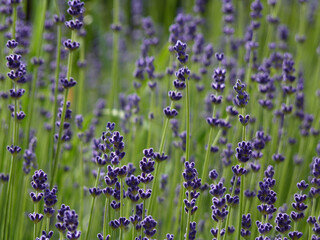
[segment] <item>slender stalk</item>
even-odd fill
[[[228,206],[228,212],[230,213],[228,213],[226,222],[225,227],[226,233],[224,235],[223,240],[226,240],[227,231],[228,231],[229,222],[232,211],[232,207],[230,206]],[[232,186],[232,191],[231,196],[234,196],[235,191],[236,187],[236,180],[235,180]]]
[[[119,43],[118,45],[119,39],[119,32],[114,30],[113,35],[113,53],[112,72],[112,85],[111,90],[109,94],[109,107],[110,111],[113,107],[115,102],[115,97],[117,96],[118,92],[118,68],[119,48]],[[116,25],[120,24],[119,23],[119,0],[113,0],[113,23]]]
[[[316,205],[314,200],[313,198],[311,202],[312,206],[311,215],[309,216],[314,217],[315,215],[315,205]],[[312,238],[312,226],[310,223],[309,228],[309,234],[308,238],[311,240]]]
[[[160,144],[159,153],[162,154],[165,142],[168,126],[169,120],[167,117],[164,122],[164,126],[162,134],[162,136]],[[157,162],[156,161],[155,166],[156,164],[155,169],[154,179],[152,185],[152,192],[156,193],[155,192],[157,185],[158,176],[159,172],[159,166],[157,165],[161,164]],[[153,210],[152,209],[153,204],[155,200],[155,194],[151,194],[151,198],[149,202],[148,207],[149,211]],[[170,109],[172,109],[174,103],[171,101]]]
[[[109,224],[109,222],[107,222],[107,227],[106,225],[107,229],[107,234],[110,234],[110,237],[112,237],[112,232],[111,228]],[[111,218],[111,211],[109,211],[107,212],[108,216],[109,221]]]
[[[62,142],[61,141],[62,132],[65,119],[66,110],[66,106],[68,95],[69,88],[66,88],[65,91],[64,99],[63,110],[61,118],[59,132],[57,146],[57,150],[54,159],[53,164],[52,175],[51,184],[49,185],[53,186],[55,175],[57,170],[56,170],[58,163],[58,162],[60,159],[60,150]],[[67,76],[67,80],[71,80],[70,79],[72,73],[73,61],[73,51],[70,51],[68,57],[68,65]],[[74,31],[71,31],[71,41],[74,41],[75,37],[75,35]],[[56,74],[60,74],[59,73],[56,69]],[[57,86],[57,81],[56,84]]]
[[[23,239],[21,238],[24,230],[24,219],[25,219],[24,217],[20,217],[19,219],[18,230],[18,239]],[[28,175],[25,175],[24,177],[22,190],[23,194],[23,196],[26,196],[27,194],[27,189],[26,184],[28,180]],[[22,201],[22,205],[21,210],[22,208],[22,214],[24,213],[25,209],[26,201],[26,197],[23,197]]]
[[[122,205],[124,205],[123,200],[124,202],[123,195],[123,178],[120,178],[120,218],[123,217],[123,210],[124,206]],[[123,230],[121,225],[120,227],[120,240],[124,239],[123,238]]]
[[[46,231],[48,234],[50,227],[50,218],[48,217],[46,217]]]
[[[177,234],[179,230],[180,230],[180,240],[181,240],[185,239],[183,237],[183,231],[184,219],[183,214],[184,210],[183,205],[184,193],[183,189],[183,185],[182,181],[180,185],[179,202],[180,205],[181,206],[177,207],[177,217],[180,213],[180,229],[178,227],[179,225],[178,226],[179,221],[175,221],[177,222],[176,229],[177,227]]]
[[[220,231],[220,227],[222,223],[222,221],[218,221],[217,230],[218,230],[217,233],[217,240],[220,240],[221,238]],[[224,233],[227,234],[227,233],[228,232]],[[227,229],[226,230],[227,232]]]
[[[188,210],[187,219],[186,234],[186,239],[189,240],[190,224],[191,214],[191,210]],[[191,195],[189,191],[188,193],[188,200],[190,203],[191,199]]]
[[[142,221],[144,219],[146,214],[145,213],[146,199],[144,199],[143,202],[143,206],[142,217]],[[146,187],[147,187],[145,183],[144,185],[144,192],[146,192]],[[141,231],[141,235],[143,232],[143,231]],[[142,228],[140,229],[142,230]]]
[[[12,39],[15,39],[16,37],[16,30],[17,14],[17,6],[15,5],[13,5],[13,15],[12,30]]]
[[[226,235],[228,235],[228,230],[230,217],[232,213],[232,208],[229,207],[229,212],[227,216],[225,227],[225,231],[226,231],[223,237],[223,240],[226,240]]]
[[[38,224],[34,223],[34,239],[36,239],[37,225]]]
[[[52,178],[51,179],[50,186],[54,186],[52,185],[54,184],[57,170],[58,163],[60,160],[60,151],[62,143],[62,135],[64,123],[67,107],[67,100],[69,89],[65,89],[64,100],[62,113],[60,123],[59,133],[58,138],[57,146],[55,156],[53,163],[53,167],[51,173]]]
[[[183,166],[179,160],[177,152],[175,152],[175,153],[174,157],[173,155],[174,163],[173,169],[171,166],[171,173],[172,174],[168,175],[172,177],[172,186],[176,187],[179,182],[180,182],[182,177],[180,174],[180,177],[176,177],[174,173],[177,172],[181,172],[181,167]],[[174,209],[175,203],[174,199],[175,199],[176,194],[175,191],[170,191],[170,194],[168,200],[169,206],[168,204],[168,209]],[[171,221],[174,214],[174,211],[169,211],[167,217],[168,221],[166,222],[166,226],[165,228],[169,230],[170,229],[174,226]],[[177,214],[176,216],[178,216]]]
[[[243,139],[241,140],[246,141],[246,126],[243,126]],[[243,109],[243,115],[245,118],[245,109]]]
[[[136,229],[134,225],[132,228],[132,240],[135,240],[136,233]]]
[[[96,197],[92,197],[91,208],[90,213],[88,226],[86,234],[85,240],[88,240],[89,233],[92,221],[93,209],[94,209],[95,201]],[[100,168],[99,166],[98,171],[95,184],[95,189],[98,185],[100,176],[101,166]]]
[[[83,66],[79,68],[79,80],[78,78],[79,86],[77,106],[77,112],[79,115],[79,113],[84,111],[83,107],[84,99],[84,90],[85,70]],[[80,41],[81,48],[80,49],[80,61],[83,62],[85,61],[85,42],[83,38],[81,38]]]
[[[36,239],[37,233],[37,224],[38,223],[34,222],[34,239]],[[37,213],[38,213],[38,203],[34,203],[34,212]],[[36,191],[36,195],[38,195],[38,191]]]
[[[241,239],[241,221],[243,208],[244,198],[244,185],[245,175],[242,175],[240,179],[241,183],[240,181],[240,194],[239,192],[240,196],[239,209],[238,226],[238,238],[236,239]]]
[[[205,182],[207,172],[209,165],[209,158],[211,147],[212,141],[213,141],[212,137],[213,139],[213,134],[214,130],[213,127],[211,127],[209,132],[209,136],[207,144],[207,148],[205,157],[204,164],[201,177],[202,181]],[[214,117],[215,113],[215,105],[214,108],[212,116]]]
[[[54,103],[52,111],[53,114],[52,123],[51,135],[53,135],[55,130],[55,127],[57,116],[58,100],[57,102],[58,94],[58,87],[60,70],[61,50],[61,26],[59,23],[57,26],[57,40],[56,59],[55,79],[54,99]],[[54,158],[54,153],[55,153],[53,145],[54,144],[53,142],[54,138],[52,136],[50,139],[50,146],[52,146],[52,152],[50,156],[49,154],[49,168],[53,167],[52,166],[52,162]]]
[[[151,141],[152,129],[152,125],[153,119],[150,119],[149,123],[149,127],[147,141],[147,147],[150,147]],[[155,94],[152,90],[151,93],[151,97],[150,95],[151,101],[149,113],[151,113],[154,108]]]
[[[84,169],[83,148],[83,144],[81,140],[80,141],[80,150],[79,148],[80,154],[80,176],[79,174],[80,180],[80,219],[83,219],[84,205],[84,175],[85,177]],[[83,221],[81,221],[81,229],[84,230],[83,223]]]
[[[103,230],[103,238],[105,239],[108,233],[107,231],[108,217],[108,208],[109,202],[108,200],[110,199],[106,198],[105,203],[104,215]]]
[[[33,70],[33,78],[32,76],[30,103],[28,100],[28,110],[27,127],[26,132],[27,136],[26,141],[27,143],[29,141],[32,118],[34,107],[34,103],[36,88],[37,85],[36,82],[38,74],[38,65],[36,65]],[[42,50],[43,34],[44,25],[45,19],[45,15],[47,7],[47,0],[42,1],[42,7],[41,18],[39,21],[39,26],[40,31],[38,37],[38,44],[36,47],[36,56],[38,59],[41,55]]]
[[[244,187],[245,175],[242,175],[240,178],[240,197],[239,208],[238,225],[238,235],[237,233],[238,238],[236,239],[241,239],[241,221],[243,208],[244,202]],[[243,126],[242,135],[242,141],[246,141],[246,126]],[[242,111],[243,116],[245,116],[245,108],[243,108]],[[244,167],[242,163],[241,166],[242,167]],[[237,180],[238,179],[235,179],[235,183]]]
[[[188,79],[184,82],[186,82],[186,162],[189,162],[190,154],[190,104],[189,87],[189,81]]]
[[[16,153],[15,153],[11,155],[10,166],[9,179],[6,197],[5,206],[5,218],[4,224],[3,239],[8,239],[6,238],[10,235],[9,231],[11,223],[12,200],[13,192],[13,183],[14,179],[15,165]],[[17,135],[17,129],[18,125],[17,118],[18,102],[16,98],[14,100],[14,122],[12,136],[12,141],[14,146],[16,146],[18,142]],[[17,7],[15,4],[13,7],[13,13],[12,34],[12,38],[15,39],[16,31],[17,11]],[[17,91],[17,85],[18,84],[14,83],[14,89],[16,93]]]
[[[12,191],[11,189],[13,184],[13,180],[14,164],[15,159],[14,155],[12,155],[10,165],[9,179],[6,197],[5,206],[6,206],[4,210],[5,210],[5,218],[4,225],[3,238],[1,239],[7,239],[7,237],[9,230],[10,226],[11,208]]]
[[[162,134],[162,136],[159,149],[159,150],[160,155],[163,151],[165,141],[166,137],[167,131],[169,120],[170,119],[166,118],[164,124],[164,128]],[[172,109],[174,105],[173,101],[172,103],[171,101],[170,109]]]

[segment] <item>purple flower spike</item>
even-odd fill
[[[38,213],[31,213],[28,215],[30,220],[35,224],[39,223],[43,218],[43,215]]]
[[[47,175],[44,171],[40,169],[41,170],[36,170],[33,176],[32,175],[32,180],[31,184],[34,189],[39,192],[44,191],[42,190],[46,189],[47,185],[46,180],[47,182]]]
[[[153,216],[146,216],[144,220],[141,223],[143,228],[145,229],[144,232],[148,238],[150,238],[156,233],[156,229],[155,228],[157,224],[157,222],[151,217]]]
[[[235,99],[234,100],[235,105],[241,108],[244,108],[248,103],[249,99],[249,95],[244,91],[245,87],[245,84],[244,84],[238,79],[236,83],[233,88],[237,93],[237,95]]]
[[[85,11],[84,7],[84,3],[79,0],[72,0],[68,1],[69,8],[67,10],[68,14],[70,14],[72,16],[77,17],[81,16],[84,12]]]
[[[305,180],[301,180],[303,181],[297,183],[297,185],[298,189],[302,191],[307,189],[309,185],[309,184],[306,183]]]
[[[222,52],[220,53],[216,53],[215,55],[216,59],[220,62],[223,61],[224,57],[224,53]]]
[[[12,40],[8,40],[7,45],[6,43],[7,48],[11,49],[15,49],[18,45],[18,42],[13,39]]]
[[[241,176],[247,173],[247,170],[246,169],[241,167],[238,165],[234,166],[232,166],[232,170],[235,175],[237,176]]]
[[[67,239],[71,240],[75,240],[80,238],[81,234],[81,231],[76,231],[72,232],[68,231],[67,234]]]
[[[65,41],[64,40],[63,44],[66,49],[70,51],[73,51],[79,48],[80,47],[80,43],[79,42],[75,42],[75,40],[73,43],[71,39],[69,39]]]
[[[166,239],[164,240],[173,240],[174,239],[174,235],[172,234],[168,234],[170,233],[166,234]]]
[[[301,232],[295,231],[293,232],[289,232],[288,237],[289,235],[289,238],[293,240],[297,240],[301,238],[303,234]]]
[[[218,178],[218,172],[214,169],[210,171],[209,174],[209,178],[214,181],[215,180]]]
[[[91,196],[95,198],[96,197],[100,195],[101,195],[102,191],[103,190],[100,190],[98,186],[97,188],[93,187],[95,188],[89,188],[89,192]]]
[[[163,109],[163,111],[166,117],[170,119],[171,119],[177,116],[178,115],[178,111],[174,109],[170,109],[170,107],[167,107]]]
[[[239,116],[239,120],[242,125],[243,126],[247,126],[249,124],[250,116],[251,115],[246,115],[244,118],[244,116],[240,114]]]
[[[178,40],[173,48],[175,51],[177,55],[177,59],[181,62],[179,63],[185,64],[188,60],[188,54],[186,52],[187,44],[182,42],[179,40]]]
[[[291,222],[289,215],[288,215],[284,213],[279,213],[276,218],[275,221],[277,225],[275,228],[278,233],[284,234],[288,232],[291,228],[290,224]]]
[[[182,94],[181,92],[169,91],[168,94],[169,98],[173,101],[178,101],[182,98]]]
[[[207,119],[207,123],[213,128],[217,127],[218,125],[219,127],[220,121],[220,120],[216,118],[214,118],[208,117]]]
[[[97,236],[98,240],[109,240],[111,236],[109,234],[104,238],[102,234],[100,233],[98,233]]]
[[[21,55],[13,54],[10,55],[6,57],[7,63],[7,67],[12,70],[15,70],[19,68],[21,63]]]
[[[80,20],[76,19],[74,20],[66,21],[65,24],[69,29],[74,30],[80,30],[83,25],[83,24]]]
[[[248,161],[251,157],[252,151],[252,147],[250,142],[246,142],[244,141],[239,143],[238,142],[238,147],[236,149],[236,157],[240,162],[244,163]]]
[[[69,82],[67,78],[60,79],[60,83],[62,84],[64,88],[70,88],[76,85],[77,83],[71,76]]]

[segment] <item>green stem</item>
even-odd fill
[[[310,214],[311,217],[315,216],[314,212],[315,214],[315,205],[316,205],[314,200],[313,198],[311,202],[312,206],[311,215]],[[311,240],[312,238],[312,226],[310,223],[309,228],[309,239]]]
[[[185,81],[186,85],[186,160],[184,161],[189,162],[190,154],[190,105],[189,88],[189,81],[188,79]],[[209,149],[209,146],[208,147]]]
[[[113,109],[113,108],[115,101],[115,96],[117,96],[118,92],[118,67],[119,43],[118,45],[119,39],[119,32],[114,30],[113,35],[113,52],[112,71],[112,85],[110,89],[109,102],[109,109]],[[119,0],[113,0],[113,23],[117,25],[119,24]]]
[[[92,221],[93,209],[94,209],[95,201],[96,197],[93,196],[92,198],[91,207],[90,213],[88,226],[86,234],[85,240],[88,240],[89,233]],[[101,167],[99,167],[98,170],[96,179],[95,184],[95,188],[97,188],[99,182]]]
[[[103,228],[103,238],[105,239],[107,235],[107,231],[108,217],[108,200],[110,199],[106,198],[105,203],[104,217]]]
[[[84,175],[85,177],[84,169],[83,148],[83,144],[81,140],[80,141],[80,173],[79,178],[80,176],[80,219],[83,219],[84,205]],[[83,223],[83,221],[81,221],[81,229],[84,230]]]
[[[9,179],[7,191],[4,212],[5,210],[5,216],[3,236],[2,239],[8,239],[7,236],[9,231],[10,225],[10,220],[11,210],[10,212],[11,206],[12,190],[11,190],[13,182],[13,175],[14,169],[13,171],[15,158],[12,154],[10,165]]]
[[[240,196],[239,209],[238,226],[238,239],[241,239],[241,221],[243,208],[244,200],[244,185],[245,175],[242,175],[240,178]],[[246,141],[246,126],[243,126],[242,137],[242,141]],[[243,116],[245,116],[245,108],[242,109]],[[244,167],[242,163],[241,166],[242,167]],[[235,183],[237,180],[238,179],[235,179]]]
[[[49,233],[50,225],[50,219],[48,216],[46,219],[46,233]]]
[[[6,198],[5,211],[5,219],[3,235],[5,237],[2,239],[7,239],[7,236],[10,236],[9,229],[10,229],[11,221],[11,209],[12,203],[11,201],[13,193],[12,189],[13,187],[14,171],[15,154],[12,154],[11,159],[10,166],[9,179]],[[12,141],[14,146],[16,146],[18,142],[17,135],[17,121],[18,103],[16,97],[14,100],[14,121]],[[12,33],[12,37],[14,40],[16,36],[16,32],[17,10],[17,5],[13,5],[13,14]],[[17,91],[17,85],[18,84],[14,83],[14,89],[16,93]]]
[[[38,224],[34,223],[34,239],[36,239],[37,225]]]
[[[34,239],[36,239],[37,233],[37,223],[34,223]],[[37,213],[38,213],[38,203],[34,203],[34,212]],[[36,191],[36,195],[38,195],[38,191]]]
[[[180,214],[180,230],[178,227],[179,225],[177,224],[176,226],[177,230],[177,234],[179,229],[180,231],[180,240],[183,240],[183,231],[184,219],[183,215],[184,211],[183,205],[184,193],[183,188],[183,184],[182,181],[180,185],[179,202],[179,206],[177,208],[177,217]],[[179,221],[175,221],[178,223]]]
[[[22,205],[21,211],[23,215],[24,211],[25,213],[26,198],[25,196],[27,196],[27,189],[26,184],[28,180],[28,175],[25,175],[24,177],[22,190],[23,194]],[[20,217],[19,219],[18,230],[18,239],[22,239],[22,234],[24,230],[24,219],[25,219],[24,217]]]
[[[136,229],[134,225],[132,228],[132,240],[135,240],[136,233]]]
[[[226,231],[223,237],[223,240],[226,240],[226,235],[228,235],[228,228],[230,217],[230,216],[232,213],[232,209],[233,208],[229,207],[228,206],[229,212],[227,216],[225,227],[225,231]]]
[[[83,103],[85,98],[84,97],[84,85],[85,71],[84,67],[80,67],[79,70],[79,80],[78,78],[79,86],[79,90],[77,107],[77,111],[78,115],[79,113],[84,111],[83,107]],[[82,63],[85,59],[85,42],[83,38],[81,38],[80,43],[81,41],[80,56],[80,60]]]
[[[65,119],[66,111],[66,106],[68,95],[69,89],[67,88],[66,87],[65,91],[63,109],[62,114],[60,122],[59,135],[58,134],[57,150],[54,159],[53,163],[52,176],[51,174],[52,177],[50,185],[53,186],[57,169],[58,161],[60,161],[60,150],[62,142],[61,140],[64,123]],[[68,57],[68,65],[67,76],[67,80],[71,80],[70,79],[72,73],[73,59],[73,53],[74,52],[70,51]],[[71,41],[75,40],[74,39],[74,31],[72,31],[71,34]]]
[[[32,117],[34,108],[34,104],[35,94],[37,83],[36,85],[38,73],[38,65],[36,65],[33,70],[33,78],[32,76],[30,103],[28,100],[28,113],[27,124],[26,135],[27,133],[26,142],[28,143],[30,135],[30,130],[32,121]],[[42,7],[41,18],[38,25],[39,27],[38,40],[38,44],[35,49],[36,49],[36,57],[39,58],[41,54],[42,49],[43,33],[45,18],[46,11],[47,7],[47,0],[42,1]]]
[[[240,196],[239,209],[238,226],[238,238],[236,239],[241,239],[241,221],[243,208],[244,194],[244,180],[245,175],[243,175],[240,179],[241,183],[240,184],[240,194],[239,192]]]
[[[283,122],[281,127],[279,139],[277,152],[278,154],[281,153],[282,149],[283,139],[282,141],[283,137],[284,131],[284,126],[285,114],[283,117]]]
[[[152,185],[152,192],[155,194],[151,194],[151,198],[148,205],[148,209],[150,212],[151,214],[153,204],[155,201],[155,195],[157,184],[158,177],[159,171],[159,164],[161,163],[156,162],[155,165],[156,165],[155,168],[154,179]],[[166,118],[164,122],[164,126],[162,134],[162,136],[159,149],[159,153],[162,154],[164,147],[167,132],[169,120],[166,116]],[[174,103],[171,101],[170,109],[172,109]]]
[[[212,140],[213,136],[213,127],[211,127],[209,132],[209,136],[207,144],[207,148],[205,157],[204,164],[201,177],[202,181],[205,182],[206,176],[207,170],[208,172],[209,162],[209,158],[211,147],[211,146],[213,139]],[[214,117],[215,113],[215,107],[214,105],[213,114],[212,112],[212,117]]]
[[[222,221],[218,221],[217,230],[218,230],[217,233],[217,240],[220,240],[221,237],[220,232],[220,227],[222,223]],[[227,233],[228,232],[224,233],[227,234]],[[227,232],[227,229],[226,230]]]
[[[190,224],[191,214],[191,210],[188,210],[187,219],[186,234],[186,239],[189,240]],[[189,191],[188,193],[188,200],[190,203],[191,199],[191,195]]]
[[[170,119],[166,118],[164,124],[164,128],[162,134],[162,136],[159,149],[159,150],[160,155],[163,151],[166,137],[167,131],[169,120]],[[170,109],[172,109],[174,105],[173,101],[172,103],[171,101]]]
[[[146,199],[144,199],[143,202],[143,206],[142,217],[142,221],[145,217],[145,213]],[[144,192],[146,192],[146,188],[147,188],[146,184],[144,184]],[[141,235],[142,237],[143,230],[141,227]]]
[[[62,139],[61,141],[63,129],[65,118],[67,107],[67,101],[69,89],[67,89],[69,88],[65,89],[64,100],[62,113],[60,123],[58,138],[57,146],[55,156],[53,163],[53,167],[51,173],[51,179],[50,186],[54,186],[52,185],[54,184],[57,170],[58,163],[60,160],[60,151],[62,143]]]
[[[123,178],[120,178],[120,218],[123,217],[123,207],[124,209],[123,203],[124,205],[123,200],[124,200],[123,197]],[[123,238],[123,230],[121,225],[120,227],[120,240],[124,239]]]
[[[57,102],[58,94],[58,90],[59,78],[60,70],[61,50],[61,26],[62,25],[58,24],[57,29],[57,40],[56,59],[55,79],[54,99],[54,103],[52,111],[53,116],[52,120],[52,124],[51,135],[53,135],[55,131],[55,127],[57,116],[58,100]],[[53,167],[52,166],[52,162],[54,158],[54,153],[55,153],[53,145],[54,145],[54,139],[52,136],[50,139],[50,145],[52,148],[52,152],[50,156],[49,154],[49,168]]]
[[[16,30],[17,14],[17,5],[13,5],[13,15],[12,30],[12,39],[15,39],[16,37]]]
[[[150,147],[151,141],[152,129],[152,125],[153,119],[149,119],[149,127],[147,141],[147,147]],[[151,97],[150,95],[151,101],[149,113],[151,113],[154,108],[155,94],[152,90],[151,93]]]
[[[246,126],[243,126],[242,135],[242,141],[246,141]],[[245,116],[246,112],[245,108],[242,108],[242,113],[244,118]]]

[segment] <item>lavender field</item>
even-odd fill
[[[46,0],[0,0],[0,240],[52,240],[56,239],[107,240],[196,240],[320,240],[320,0]]]

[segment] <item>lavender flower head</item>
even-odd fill
[[[247,105],[249,100],[249,96],[245,90],[245,84],[242,83],[241,80],[238,79],[236,83],[233,88],[236,92],[237,94],[235,99],[234,100],[234,104],[239,107],[242,108],[243,108]]]

